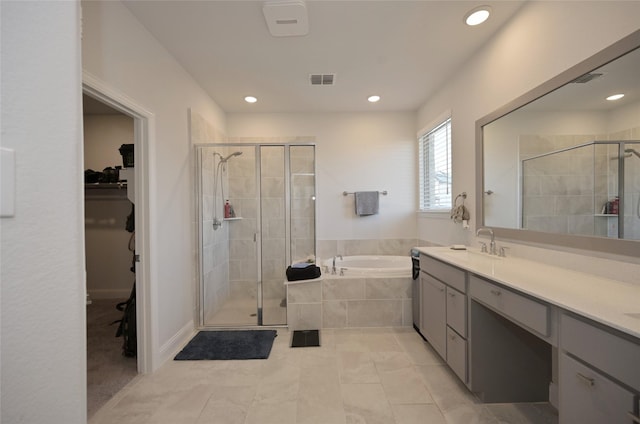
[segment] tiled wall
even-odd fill
[[[393,278],[372,277],[356,278],[324,275],[321,280],[287,285],[287,313],[288,327],[292,330],[303,330],[325,328],[393,327],[412,326],[411,277]]]
[[[617,218],[599,216],[605,203],[618,195],[618,162],[610,159],[617,157],[617,146],[607,145],[595,145],[575,149],[524,162],[522,171],[523,175],[522,212],[524,228],[548,232],[617,237]],[[544,153],[582,144],[595,140],[612,141],[639,139],[640,135],[640,127],[606,135],[566,135],[560,136],[522,135],[519,140],[521,160]],[[632,157],[625,161],[625,239],[640,239],[640,220],[637,209],[640,198],[640,159]]]
[[[241,217],[243,219],[226,221],[224,225],[229,229],[229,275],[230,297],[235,298],[249,298],[256,299],[257,295],[256,283],[258,278],[257,253],[254,237],[256,232],[258,216],[258,184],[256,179],[255,156],[255,147],[238,147],[233,146],[229,151],[241,151],[242,155],[231,158],[227,164],[228,182],[228,189],[225,195],[233,207],[237,217]]]
[[[200,214],[201,220],[198,224],[194,224],[194,233],[199,226],[202,230],[202,260],[200,272],[203,286],[201,301],[201,306],[205,323],[209,317],[213,316],[229,297],[229,268],[228,229],[225,225],[214,232],[213,227],[213,219],[214,215],[213,204],[214,161],[213,156],[214,151],[226,155],[226,148],[217,146],[213,148],[200,148],[200,155],[195,158],[201,162],[195,166],[200,166],[199,184],[201,189],[200,198]],[[209,143],[213,140],[222,140],[226,137],[219,129],[210,123],[194,110],[189,110],[191,144]],[[218,188],[217,207],[221,208],[222,197]],[[222,218],[221,211],[218,218]],[[200,239],[196,235],[195,240]],[[195,262],[194,267],[199,266]]]
[[[386,255],[409,256],[411,248],[418,246],[418,239],[408,239],[401,238],[397,239],[375,239],[353,240],[317,240],[319,261],[323,261],[339,254],[344,256],[365,255]]]

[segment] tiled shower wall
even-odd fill
[[[202,195],[203,217],[202,227],[203,233],[203,259],[202,268],[204,285],[203,296],[203,302],[205,322],[216,313],[229,297],[230,292],[229,281],[229,251],[227,247],[229,242],[229,230],[227,225],[223,225],[216,230],[213,229],[213,218],[217,217],[221,221],[223,216],[222,204],[222,195],[219,186],[217,191],[215,205],[217,212],[214,212],[214,167],[213,150],[209,148],[203,150]],[[224,148],[218,148],[217,152],[225,155]]]
[[[207,318],[213,316],[229,297],[229,272],[228,229],[225,225],[214,232],[213,226],[214,210],[213,192],[214,166],[213,151],[225,155],[227,150],[223,147],[203,148],[201,152],[201,173],[199,182],[201,189],[201,214],[202,220],[198,225],[194,225],[194,233],[199,226],[202,230],[202,265],[203,295],[201,299],[204,319],[207,323]],[[212,142],[210,140],[223,140],[225,136],[197,113],[190,109],[190,128],[191,140],[192,144]],[[217,200],[218,218],[222,218],[222,196],[218,188]]]
[[[615,218],[599,216],[605,203],[615,197],[618,191],[617,178],[617,162],[610,159],[617,156],[616,146],[597,145],[575,149],[528,161],[523,169],[523,204],[522,214],[524,227],[532,230],[584,235],[617,236],[617,222]],[[607,135],[524,135],[519,137],[520,160],[541,154],[590,142],[594,140],[605,141],[636,140],[640,139],[640,127]],[[625,194],[625,239],[640,239],[640,219],[637,214],[637,203],[640,199],[640,159],[633,157],[626,161]]]
[[[257,202],[258,196],[258,189],[255,166],[255,149],[251,147],[230,149],[242,151],[243,155],[231,158],[227,164],[228,174],[228,189],[225,195],[234,209],[237,216],[243,219],[225,221],[224,226],[229,230],[229,272],[228,276],[230,288],[230,297],[235,298],[256,298],[257,264],[257,255],[254,238],[257,226],[258,212]]]

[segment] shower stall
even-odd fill
[[[607,237],[634,240],[640,240],[640,141],[636,140],[626,141],[597,141],[570,147],[523,159],[521,165],[522,228],[538,231]]]
[[[292,263],[302,261],[315,261],[315,231],[315,144],[255,144],[235,143],[230,144],[200,144],[195,146],[196,168],[196,194],[198,261],[198,305],[199,323],[201,327],[221,327],[286,325],[286,311],[285,270]]]

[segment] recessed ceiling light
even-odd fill
[[[253,103],[257,102],[257,98],[253,96],[247,96],[243,99],[248,103]]]
[[[489,17],[491,10],[490,6],[480,6],[473,9],[465,15],[464,20],[467,25],[471,26],[475,26],[480,24],[486,21]]]
[[[621,99],[623,96],[624,98],[624,94],[617,94],[606,97],[606,100],[611,101],[613,101]]]
[[[368,101],[372,103],[378,102],[380,100],[380,96],[376,95],[373,95],[368,97]]]

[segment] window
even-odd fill
[[[452,200],[451,191],[451,119],[447,119],[419,137],[418,141],[419,147],[420,211],[441,211],[450,209]]]

